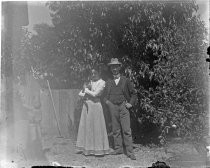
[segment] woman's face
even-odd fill
[[[100,76],[99,72],[94,69],[92,69],[91,72],[92,80],[97,80],[101,77]]]

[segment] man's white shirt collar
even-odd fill
[[[116,79],[114,75],[114,80],[117,86],[118,82],[119,84],[120,76],[118,77],[119,76],[115,76],[117,77]]]

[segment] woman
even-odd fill
[[[76,147],[77,147],[78,151],[77,153],[82,153],[85,155],[104,155],[109,153],[109,145],[106,128],[102,107],[100,100],[100,96],[102,93],[105,86],[105,81],[102,80],[100,76],[99,69],[95,66],[91,71],[92,75],[92,79],[89,85],[89,87],[86,83],[83,88],[83,90],[81,90],[79,94],[83,99],[84,100],[79,127],[78,132]]]

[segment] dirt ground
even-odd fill
[[[17,157],[14,156],[13,163],[10,163],[10,167],[12,167],[11,165],[23,168],[30,167],[33,165],[51,165],[56,162],[63,166],[82,166],[94,168],[94,167],[107,168],[130,167],[150,167],[154,162],[159,161],[163,161],[167,163],[171,167],[177,168],[186,167],[193,167],[197,168],[206,167],[204,158],[200,158],[197,152],[192,145],[188,144],[177,143],[173,142],[164,147],[158,147],[154,145],[144,146],[136,144],[135,153],[137,160],[133,161],[128,158],[124,155],[119,155],[115,156],[107,155],[103,157],[85,156],[80,154],[76,154],[75,148],[75,144],[70,139],[56,138],[50,138],[45,137],[43,140],[43,144],[44,150],[49,162],[48,163],[44,162],[36,161],[28,161],[21,156]]]
[[[67,167],[70,166],[80,166],[95,168],[95,167],[106,168],[131,167],[149,167],[157,161],[163,161],[167,163],[171,168],[180,168],[184,167],[193,168],[202,168],[206,167],[206,162],[205,158],[200,157],[194,147],[190,144],[173,141],[169,142],[166,146],[160,147],[153,145],[147,146],[143,146],[139,144],[135,144],[135,148],[134,150],[137,160],[133,161],[128,158],[124,155],[119,155],[115,156],[111,155],[107,155],[103,157],[85,156],[80,154],[76,154],[74,136],[70,139],[58,138],[47,135],[44,135],[42,139],[42,144],[43,150],[47,158],[47,162],[38,160],[36,161],[29,161],[21,148],[11,151],[5,148],[7,145],[10,149],[10,144],[7,142],[10,128],[6,129],[6,125],[3,125],[0,121],[0,167],[5,168],[26,168],[37,165],[39,166],[44,165],[51,165],[55,162],[61,164],[59,165]],[[28,136],[23,132],[27,132],[23,129],[27,124],[22,121],[15,126],[17,130],[16,132],[18,137],[22,143],[24,143],[23,139]],[[31,149],[37,149],[34,145]],[[25,126],[23,127],[21,126],[21,122]],[[6,154],[11,158],[6,158]],[[21,131],[19,134],[17,131]],[[19,126],[20,128],[16,127]]]

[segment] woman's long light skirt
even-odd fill
[[[83,106],[78,132],[77,141],[76,145],[78,152],[80,151],[84,153],[82,154],[89,155],[102,155],[109,154],[109,145],[107,133],[104,116],[103,114],[103,110],[100,102],[94,102],[90,100],[87,100],[86,102],[88,106],[84,105]]]

